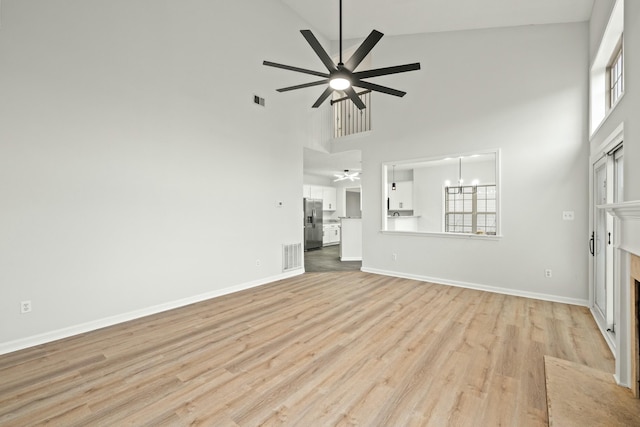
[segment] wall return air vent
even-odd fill
[[[283,244],[283,266],[282,270],[285,272],[301,268],[302,266],[302,243],[295,243],[293,244]]]

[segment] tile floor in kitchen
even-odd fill
[[[340,261],[340,245],[332,245],[304,252],[304,257],[305,271],[310,272],[348,271],[359,271],[362,265],[362,261]]]

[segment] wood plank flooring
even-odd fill
[[[324,426],[340,425],[385,426],[547,426],[544,354],[564,359],[613,373],[613,359],[586,308],[357,272],[311,273],[0,357],[0,426],[58,425],[71,426],[112,425],[172,425],[256,426],[261,425]]]
[[[545,369],[549,418],[550,427],[567,427],[597,426],[616,427],[640,426],[640,399],[635,398],[631,390],[617,385],[612,375],[601,371],[578,364],[549,356],[545,356]]]

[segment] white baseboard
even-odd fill
[[[410,279],[427,282],[484,291],[495,293],[529,298],[541,300],[588,307],[588,300],[570,298],[554,295],[516,290],[473,283],[416,275],[393,271],[382,270],[362,267],[361,271],[376,274]]]
[[[341,256],[340,261],[362,261],[362,257],[342,257]]]
[[[615,359],[617,359],[618,355],[616,348],[616,344],[613,339],[613,338],[607,330],[603,328],[597,316],[592,307],[590,311],[595,323],[609,347],[611,352]]]
[[[304,269],[301,268],[277,275],[213,291],[198,295],[145,308],[64,328],[4,343],[0,343],[0,355],[16,351],[99,329],[177,308],[225,295],[271,283],[280,280],[296,276],[304,273]]]

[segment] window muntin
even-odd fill
[[[465,186],[445,187],[444,191],[445,199],[445,210],[444,214],[445,232],[460,233],[471,233],[481,235],[495,235],[497,230],[496,223],[496,185],[477,185],[475,186]]]
[[[608,67],[609,81],[609,108],[612,108],[618,101],[622,95],[624,90],[623,60],[624,54],[623,56],[622,42],[614,54],[611,62]]]

